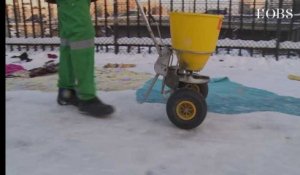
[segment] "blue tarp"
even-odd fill
[[[271,111],[284,113],[294,115],[300,116],[300,99],[292,97],[286,96],[281,96],[271,92],[265,90],[254,88],[248,87],[241,84],[230,81],[226,76],[222,78],[212,78],[208,85],[209,89],[208,96],[206,100],[208,107],[208,111],[217,113],[226,114],[234,114],[254,112],[261,111]],[[151,103],[166,103],[168,98],[167,96],[164,96],[160,93],[161,89],[162,80],[158,80],[152,90],[146,102]],[[152,80],[148,80],[141,88],[136,91],[136,99],[138,102],[142,102],[144,98],[144,95]]]

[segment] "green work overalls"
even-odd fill
[[[59,34],[61,39],[60,50],[59,77],[58,82],[58,88],[77,89],[79,99],[84,100],[88,100],[94,98],[96,95],[96,89],[94,77],[94,43],[95,31],[91,20],[90,11],[90,0],[57,0],[58,12],[59,30]]]

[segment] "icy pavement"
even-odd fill
[[[63,107],[56,104],[56,92],[28,91],[21,90],[6,92],[6,175],[22,174],[27,175],[132,175],[197,175],[201,174],[216,175],[254,175],[293,175],[300,174],[300,117],[274,112],[260,112],[232,115],[217,114],[209,112],[203,124],[194,130],[187,131],[176,128],[167,118],[165,104],[138,104],[135,100],[135,90],[107,92],[97,91],[100,98],[116,107],[116,112],[107,119],[98,119],[79,114],[77,109],[71,106]],[[238,57],[224,55],[212,56],[202,73],[214,77],[227,76],[232,80],[247,86],[263,89],[279,94],[300,98],[300,82],[287,79],[288,74],[300,74],[300,59],[285,59],[277,62],[273,59]],[[137,54],[127,55],[97,54],[96,60],[97,66],[102,66],[107,63],[135,63],[137,67],[128,69],[137,72],[153,73],[153,64],[157,56]],[[42,57],[47,53],[34,53],[33,59]],[[32,63],[26,67],[38,66]],[[16,53],[6,53],[11,56]]]

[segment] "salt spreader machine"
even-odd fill
[[[179,12],[170,12],[170,19],[171,47],[163,44],[159,29],[158,24],[156,23],[160,40],[156,39],[146,15],[141,6],[138,0],[136,0],[137,5],[152,39],[154,43],[159,56],[154,65],[154,69],[156,73],[143,99],[146,100],[159,76],[163,76],[163,80],[161,92],[162,94],[171,93],[167,100],[166,109],[169,120],[178,127],[184,129],[191,129],[200,125],[206,117],[207,109],[206,98],[208,94],[208,87],[209,77],[202,75],[199,73],[205,66],[210,56],[215,50],[222,24],[223,19],[223,15],[216,15],[195,13]],[[169,90],[166,90],[166,85]]]

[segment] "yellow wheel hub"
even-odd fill
[[[192,102],[188,101],[181,101],[181,102],[177,104],[176,109],[176,113],[180,119],[185,120],[190,120],[194,118],[196,114],[196,107]]]

